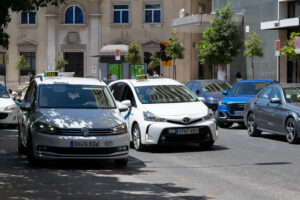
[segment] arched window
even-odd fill
[[[66,10],[65,15],[65,24],[83,24],[83,12],[81,8],[77,6],[71,6]]]

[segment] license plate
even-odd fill
[[[194,134],[198,134],[199,132],[199,128],[190,128],[188,129],[178,129],[176,130],[176,134],[181,135]]]
[[[85,141],[71,141],[70,143],[70,147],[82,147],[82,148],[86,147],[90,147],[94,148],[96,147],[100,147],[100,141],[93,141],[87,140]]]
[[[238,116],[243,116],[243,111],[235,111],[235,115]]]

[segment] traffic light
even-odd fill
[[[161,65],[164,66],[171,66],[171,60],[173,60],[169,57],[167,57],[165,52],[166,46],[168,43],[169,42],[160,42],[160,51]]]

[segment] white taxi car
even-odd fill
[[[109,86],[115,99],[129,106],[130,110],[126,113],[123,113],[124,119],[126,119],[132,142],[135,149],[139,151],[146,145],[166,144],[187,143],[199,143],[201,147],[209,148],[213,145],[217,138],[217,126],[212,111],[189,90],[183,85],[175,80],[163,78],[159,79],[145,79],[146,77],[140,76],[141,80],[122,80],[113,82]]]
[[[14,127],[17,123],[17,115],[19,111],[19,107],[16,104],[11,96],[8,92],[6,88],[1,84],[0,85],[0,124],[9,125],[14,125]]]
[[[129,110],[127,106],[120,104],[117,106],[107,86],[102,82],[96,79],[86,78],[62,77],[50,77],[46,74],[57,74],[45,72],[45,77],[40,76],[32,80],[20,107],[21,109],[18,126],[18,145],[19,153],[27,153],[28,160],[30,164],[36,164],[39,159],[113,159],[118,166],[127,166],[129,147],[129,137],[126,124],[120,112]]]

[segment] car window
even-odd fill
[[[0,98],[10,98],[10,95],[7,90],[3,85],[0,85]]]
[[[260,99],[269,99],[270,98],[273,87],[268,87],[262,91],[259,96]]]
[[[271,95],[271,98],[277,98],[282,99],[281,91],[282,90],[278,88],[274,88]]]
[[[124,96],[121,101],[128,100],[130,100],[132,105],[132,106],[136,107],[136,103],[134,95],[131,88],[126,84],[123,86],[125,86],[124,89]]]
[[[48,85],[41,85],[39,91],[39,106],[42,108],[56,108],[73,109],[71,108],[78,109],[116,109],[115,104],[111,95],[107,87],[106,86],[92,85],[80,85],[58,84],[50,84]]]
[[[231,87],[228,83],[224,82],[216,82],[206,81],[208,82],[203,81],[202,84],[203,91],[208,92],[221,92],[225,90],[227,91],[231,89]]]
[[[113,95],[116,100],[121,102],[122,101],[122,97],[125,95],[123,93],[125,85],[123,83],[119,82],[120,83],[112,84],[114,85],[110,86],[110,89]]]
[[[142,104],[149,104],[170,103],[179,103],[190,102],[194,102],[198,101],[198,100],[195,95],[188,90],[185,86],[181,85],[156,85],[154,86],[143,86],[137,87],[135,88],[137,96]]]
[[[300,101],[300,87],[291,87],[289,88],[285,88],[283,89],[284,95],[285,98],[287,103],[299,103]]]

